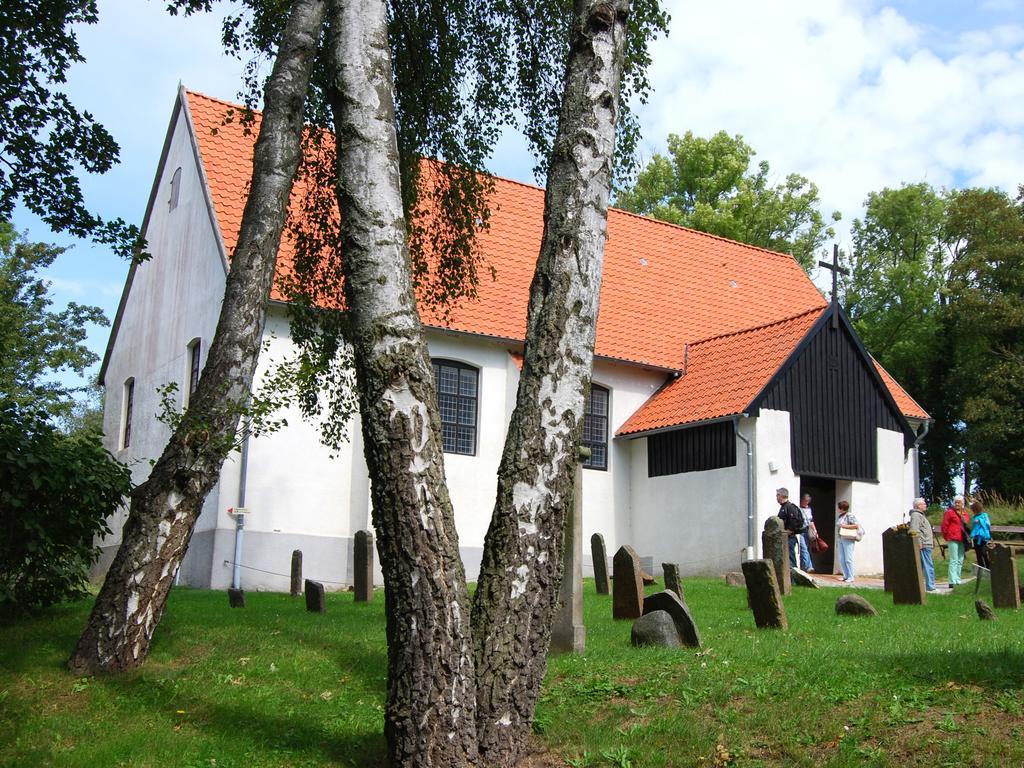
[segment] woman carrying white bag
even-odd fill
[[[854,545],[864,537],[864,530],[850,510],[850,503],[844,500],[837,504],[839,515],[837,520],[838,532],[838,552],[844,583],[854,583]]]

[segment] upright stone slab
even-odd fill
[[[306,608],[308,612],[325,613],[326,609],[325,594],[325,590],[323,584],[315,581],[305,580],[304,585]]]
[[[584,653],[586,630],[583,620],[582,585],[582,464],[577,464],[574,482],[572,512],[566,515],[564,526],[563,574],[559,592],[559,604],[554,619],[549,649],[555,653]]]
[[[748,600],[757,628],[788,629],[788,623],[776,577],[775,563],[767,559],[749,560],[741,563],[747,587]]]
[[[890,594],[893,590],[892,581],[892,570],[893,566],[892,553],[892,542],[897,533],[897,527],[890,527],[883,532],[882,537],[882,547],[884,591]]]
[[[623,545],[616,553],[613,560],[613,619],[628,619],[632,620],[640,617],[643,612],[643,589],[639,556],[629,545]]]
[[[229,606],[232,608],[245,608],[245,601],[244,590],[240,589],[228,588]]]
[[[683,602],[685,599],[678,564],[672,563],[662,563],[663,575],[665,585],[665,589],[674,592]]]
[[[1015,610],[1021,607],[1019,578],[1012,549],[998,543],[990,553],[992,599],[994,608],[1010,608]]]
[[[687,605],[679,597],[674,591],[665,590],[644,598],[643,613],[645,615],[658,611],[665,611],[672,617],[681,641],[685,645],[697,648],[701,647],[699,631]]]
[[[607,565],[607,556],[605,544],[602,534],[598,533],[594,533],[591,538],[591,546],[596,588],[597,593],[605,595],[609,594],[609,583]]]
[[[926,601],[925,583],[920,557],[917,533],[899,530],[890,540],[890,554],[892,590],[894,605],[923,605]]]
[[[763,557],[771,561],[774,565],[776,581],[782,594],[787,595],[792,592],[788,546],[788,536],[781,518],[773,515],[766,520],[762,534],[762,549]]]
[[[372,534],[364,530],[356,531],[354,539],[354,576],[355,602],[368,602],[372,600],[373,594],[373,571],[374,561],[373,548],[374,544]]]
[[[291,557],[290,586],[290,596],[295,597],[302,595],[302,554],[301,550],[294,550]]]

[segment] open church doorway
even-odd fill
[[[804,494],[810,494],[812,515],[818,534],[830,547],[823,553],[812,553],[812,561],[815,572],[829,574],[836,573],[835,547],[836,491],[836,483],[834,479],[803,476],[800,483],[800,493],[801,505]]]

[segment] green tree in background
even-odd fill
[[[620,190],[616,203],[621,208],[672,223],[792,255],[807,271],[815,264],[815,254],[835,232],[826,223],[819,209],[818,187],[800,174],[789,174],[782,185],[770,184],[770,166],[763,160],[751,171],[751,165],[755,152],[740,135],[730,136],[722,130],[707,140],[688,131],[682,137],[671,133],[668,138],[668,155],[655,154],[637,176],[635,183]]]
[[[100,308],[71,303],[61,312],[52,311],[48,282],[37,275],[38,271],[51,265],[65,249],[41,243],[30,243],[15,233],[9,224],[0,221],[0,351],[0,397],[24,407],[44,410],[50,417],[65,418],[71,416],[75,408],[74,395],[81,389],[61,382],[56,376],[61,373],[72,372],[82,375],[99,357],[85,346],[86,323],[109,325]]]

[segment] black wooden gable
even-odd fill
[[[792,465],[796,474],[844,479],[878,481],[876,429],[880,428],[904,433],[904,447],[908,449],[915,439],[914,432],[899,409],[841,308],[833,302],[749,407],[748,412],[753,417],[761,407],[790,412]]]

